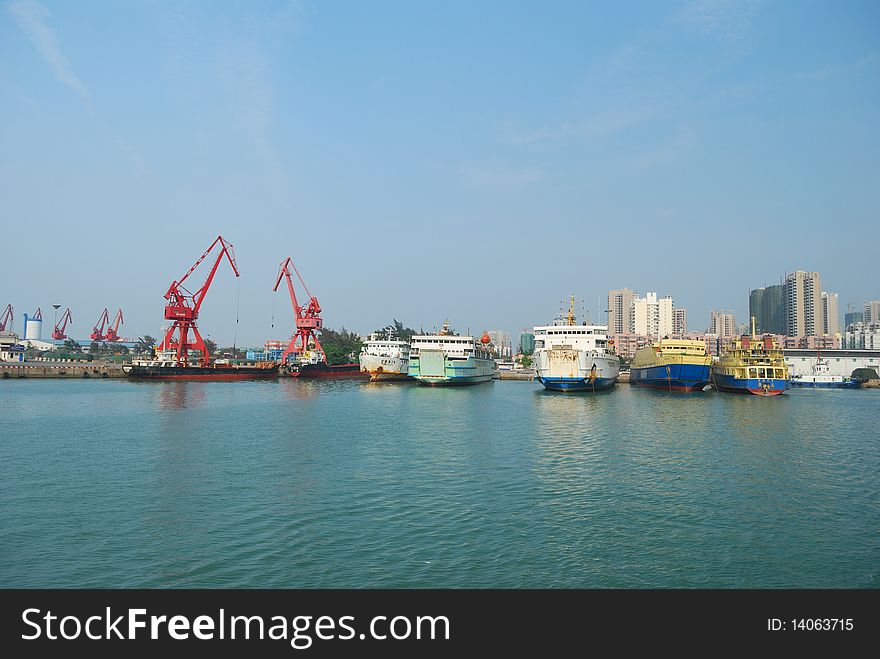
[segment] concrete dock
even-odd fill
[[[63,360],[59,361],[41,361],[7,362],[0,363],[0,379],[23,378],[112,378],[126,377],[121,363],[83,360]]]

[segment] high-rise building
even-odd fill
[[[864,322],[864,313],[861,311],[858,312],[850,311],[845,314],[845,318],[844,329],[845,331],[851,325],[855,323],[860,323]]]
[[[823,330],[822,334],[827,335],[834,335],[840,333],[838,301],[838,294],[823,292],[821,293],[823,316]]]
[[[673,308],[673,334],[679,335],[687,333],[687,310],[684,308]]]
[[[520,336],[520,351],[525,355],[529,355],[533,354],[535,337],[532,331],[524,329]]]
[[[668,296],[658,299],[656,292],[647,292],[644,298],[634,297],[630,306],[630,333],[648,336],[654,338],[660,338],[673,334],[673,298]]]
[[[797,271],[786,275],[784,287],[785,325],[785,334],[792,337],[815,336],[823,333],[824,325],[820,275],[816,272]]]
[[[636,292],[627,288],[617,290],[610,290],[608,294],[608,334],[613,335],[633,332],[630,326],[630,309],[632,301],[636,296]]]
[[[780,284],[751,290],[749,300],[749,316],[755,318],[757,332],[761,334],[784,334],[785,330],[784,299],[784,285]]]
[[[880,300],[873,300],[875,301],[866,302],[864,306],[863,318],[863,322],[867,324],[872,323],[880,323]]]
[[[736,336],[736,323],[734,313],[727,311],[719,311],[713,310],[710,315],[710,323],[706,334],[714,334],[720,339],[731,338]]]

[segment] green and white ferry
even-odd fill
[[[450,330],[446,320],[442,331],[433,335],[416,335],[411,338],[408,376],[416,378],[420,383],[434,386],[445,385],[465,385],[476,384],[490,381],[496,373],[496,365],[488,344],[488,336],[484,336],[479,342],[472,336],[461,336]]]

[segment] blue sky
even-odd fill
[[[776,282],[787,269],[819,270],[824,289],[840,293],[841,308],[880,297],[880,285],[865,263],[877,261],[880,242],[880,4],[871,3],[725,1],[618,3],[552,2],[4,2],[0,16],[0,211],[5,238],[0,306],[12,302],[18,315],[56,302],[73,309],[75,337],[86,336],[104,307],[125,309],[125,336],[159,332],[164,292],[220,233],[234,244],[242,276],[237,283],[225,264],[202,309],[202,331],[221,343],[255,344],[287,334],[292,322],[287,296],[271,291],[278,264],[290,254],[325,310],[325,324],[367,332],[396,318],[430,330],[448,317],[458,330],[518,329],[549,321],[570,292],[581,298],[595,319],[609,288],[655,290],[688,309],[691,330],[705,329],[711,308],[732,309],[745,321],[749,289]]]

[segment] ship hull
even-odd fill
[[[861,383],[855,380],[827,382],[819,382],[792,380],[791,383],[792,387],[799,388],[832,389],[860,389]]]
[[[773,396],[783,394],[790,386],[789,380],[785,379],[737,378],[726,374],[714,373],[712,377],[713,384],[718,391],[726,393],[736,393],[751,394],[763,396]]]
[[[340,378],[352,378],[365,379],[369,378],[369,374],[362,372],[359,364],[353,363],[338,365],[329,365],[325,363],[319,363],[315,364],[306,364],[294,366],[289,366],[283,369],[282,374],[289,377],[297,377],[307,379]]]
[[[676,364],[650,366],[642,367],[632,367],[630,373],[630,384],[637,386],[669,391],[688,392],[695,392],[702,391],[704,387],[710,383],[710,366],[706,365],[676,363]]]
[[[423,350],[419,357],[411,358],[409,365],[409,376],[414,378],[422,384],[433,386],[454,386],[479,384],[491,381],[496,371],[494,360],[472,357],[465,359],[449,359],[441,351],[431,350]]]
[[[599,377],[591,380],[589,377],[583,378],[545,377],[538,376],[538,381],[547,389],[552,391],[569,392],[597,392],[610,389],[614,386],[616,379]]]
[[[168,367],[154,366],[140,366],[134,365],[123,369],[130,378],[142,380],[153,380],[162,381],[166,380],[185,381],[225,381],[259,379],[270,379],[278,376],[278,365],[265,368],[257,367],[249,367],[219,366],[215,367],[175,366]]]
[[[408,359],[403,359],[396,357],[384,357],[373,355],[361,355],[360,360],[360,371],[369,376],[371,381],[405,381],[409,379],[408,374],[409,366]]]

